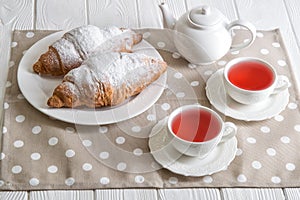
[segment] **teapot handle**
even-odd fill
[[[232,28],[240,26],[245,28],[250,32],[251,36],[251,38],[246,42],[234,45],[233,44],[230,48],[230,52],[236,51],[240,50],[249,46],[254,42],[256,35],[256,29],[254,25],[247,21],[243,20],[238,20],[231,22],[227,27],[227,28],[229,32]]]

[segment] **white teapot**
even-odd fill
[[[242,20],[237,20],[230,23],[226,17],[216,8],[205,5],[194,8],[184,14],[176,22],[176,20],[171,13],[167,4],[163,3],[159,5],[162,11],[166,27],[170,29],[174,29],[174,43],[179,53],[190,62],[194,64],[203,65],[213,63],[225,55],[229,51],[237,51],[251,45],[255,39],[256,33],[256,28],[249,22]],[[246,28],[250,33],[250,39],[243,43],[235,45],[232,44],[232,38],[231,29],[238,26]]]

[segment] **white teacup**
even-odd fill
[[[229,122],[224,122],[218,114],[214,111],[206,107],[199,105],[185,105],[174,110],[170,115],[168,119],[168,130],[170,134],[173,138],[171,143],[176,150],[185,155],[197,157],[202,158],[206,157],[219,143],[224,142],[234,137],[237,131],[237,127],[233,123]]]
[[[226,90],[227,94],[233,99],[238,102],[244,104],[254,104],[265,100],[271,96],[269,95],[277,94],[283,91],[289,87],[290,83],[287,77],[283,75],[277,75],[276,71],[270,64],[265,61],[258,58],[246,57],[241,57],[232,60],[225,65],[223,76],[224,74],[224,83]]]

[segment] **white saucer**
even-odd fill
[[[171,144],[171,137],[168,133],[166,123],[167,125],[167,117],[160,121],[152,130],[149,140],[149,146],[151,153],[156,161],[160,164],[165,168],[175,173],[186,176],[203,176],[212,174],[220,171],[225,170],[235,157],[237,149],[237,141],[236,137],[234,137],[228,141],[220,144],[206,157],[202,159],[196,157],[192,157],[183,155],[176,150],[174,148]]]
[[[276,95],[272,95],[265,101],[250,105],[246,105],[238,103],[228,96],[225,90],[223,80],[222,73],[223,75],[223,69],[219,69],[208,79],[206,87],[206,94],[210,102],[217,110],[221,112],[225,115],[236,119],[248,121],[258,121],[268,119],[273,117],[277,115],[284,110],[289,101],[289,93],[288,89]]]

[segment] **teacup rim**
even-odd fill
[[[214,110],[202,105],[198,104],[193,104],[189,105],[184,105],[179,107],[172,111],[168,118],[167,125],[167,129],[172,135],[174,137],[179,140],[192,145],[193,144],[205,144],[210,142],[217,138],[224,130],[224,123],[225,123],[222,119],[220,115],[215,111]],[[184,108],[202,108],[214,114],[214,115],[218,120],[221,124],[221,127],[219,133],[214,137],[208,140],[200,142],[196,142],[183,139],[179,137],[172,131],[171,122],[172,117],[171,117],[173,114],[173,118],[178,114],[181,109],[183,109]]]
[[[264,92],[272,88],[275,84],[277,80],[278,76],[278,75],[275,69],[272,64],[261,58],[255,57],[238,57],[231,60],[227,63],[226,64],[223,70],[223,76],[226,82],[231,86],[241,91],[249,93],[259,93]],[[245,62],[248,61],[252,61],[262,63],[268,67],[273,72],[274,78],[272,84],[268,87],[264,89],[258,90],[249,90],[241,88],[233,84],[228,78],[228,72],[231,67],[236,64],[240,62]]]

